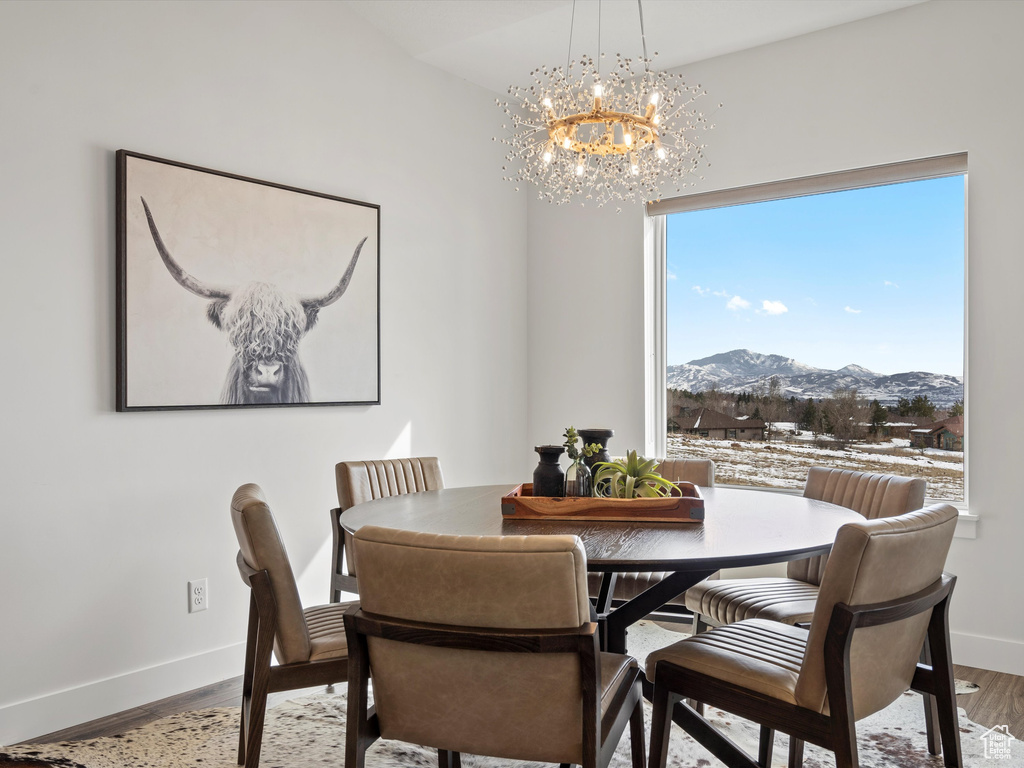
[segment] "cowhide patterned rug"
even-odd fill
[[[166,718],[117,736],[84,741],[0,748],[0,768],[231,768],[236,765],[238,708],[218,708],[188,712]],[[347,700],[341,685],[337,694],[320,693],[286,701],[268,711],[261,762],[262,768],[308,768],[343,765]],[[941,768],[941,758],[931,758],[926,751],[921,698],[908,692],[886,709],[858,723],[860,763],[865,768]],[[403,768],[436,766],[436,751],[398,742],[379,742],[367,753],[367,768]],[[675,768],[706,768],[720,764],[674,725],[668,766]],[[989,730],[968,720],[961,709],[959,718],[965,767],[987,765],[983,735]],[[756,755],[758,726],[710,708],[709,718],[750,753]],[[630,647],[635,656],[643,656],[673,634],[652,625],[630,633]],[[465,755],[462,763],[469,768],[537,768],[534,764]],[[804,768],[835,766],[830,753],[808,745],[805,754]],[[1011,744],[1011,758],[997,761],[1004,768],[1024,768],[1024,745]],[[630,767],[628,728],[611,764],[615,768]],[[777,736],[774,766],[786,766],[786,736]],[[648,706],[646,716],[649,730],[651,713]]]

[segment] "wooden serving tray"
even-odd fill
[[[704,500],[697,486],[691,483],[678,482],[682,496],[650,498],[622,499],[599,497],[533,497],[533,483],[520,484],[502,498],[501,503],[503,519],[607,521],[639,521],[689,523],[702,523],[705,516]]]

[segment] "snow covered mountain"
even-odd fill
[[[868,400],[877,399],[884,405],[895,404],[901,396],[910,399],[918,395],[926,395],[930,401],[940,407],[948,407],[963,397],[963,381],[961,377],[923,372],[908,372],[889,375],[878,374],[853,363],[838,370],[819,369],[779,355],[766,355],[744,350],[735,350],[667,367],[667,382],[669,388],[701,391],[716,386],[719,390],[729,392],[755,392],[758,386],[766,387],[771,376],[778,376],[785,398],[793,396],[799,399],[829,397],[837,387],[855,387],[860,395]]]

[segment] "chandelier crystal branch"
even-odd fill
[[[603,76],[593,57],[586,56],[567,62],[566,68],[542,66],[530,73],[534,84],[527,87],[510,86],[510,101],[496,100],[511,121],[502,126],[509,134],[499,140],[508,146],[505,181],[530,182],[538,185],[540,198],[556,204],[593,199],[600,206],[611,201],[657,200],[667,191],[681,191],[707,162],[700,141],[703,132],[714,127],[693,103],[707,93],[698,85],[688,85],[681,75],[654,71],[644,43],[644,56],[634,59],[615,54],[615,66]],[[641,36],[644,40],[642,9],[640,9]]]

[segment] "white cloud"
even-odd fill
[[[774,301],[764,300],[762,304],[762,312],[771,315],[779,315],[788,312],[788,308],[780,301]]]
[[[885,279],[884,284],[887,287],[893,287],[898,288],[899,286],[895,283],[891,281]]]
[[[712,295],[723,298],[731,298],[730,294],[725,291],[713,291]]]
[[[711,290],[697,285],[692,286],[692,290],[703,296]],[[674,280],[674,275],[673,278]]]
[[[862,310],[856,309],[851,308],[850,306],[843,307],[845,308],[843,309],[848,313],[855,314],[859,314],[863,311]]]
[[[726,305],[727,309],[734,310],[748,309],[751,305],[749,301],[745,300],[738,296],[733,296]]]
[[[675,280],[677,279],[677,275],[673,272],[671,270],[667,270],[666,273],[666,278],[669,280]]]

